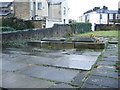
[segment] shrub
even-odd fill
[[[91,28],[92,24],[90,23],[74,23],[70,24],[73,32],[76,33],[84,33],[92,31],[91,30]]]
[[[12,18],[3,18],[2,21],[2,26],[5,27],[11,27],[17,30],[21,30],[26,29],[34,28],[34,25],[30,22],[22,20],[24,19],[19,19],[15,17],[10,17]]]
[[[0,31],[15,31],[15,29],[10,27],[0,27]]]

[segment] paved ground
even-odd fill
[[[86,70],[86,68],[85,68],[82,70],[78,69],[82,67],[76,67],[78,68],[77,70],[75,66],[78,65],[75,63],[73,64],[74,59],[71,59],[71,62],[73,63],[68,63],[67,58],[68,59],[69,59],[68,56],[62,57],[60,53],[56,51],[51,53],[45,54],[40,51],[38,52],[44,57],[37,57],[39,56],[38,53],[34,52],[33,53],[25,52],[19,49],[17,51],[12,49],[4,50],[4,52],[1,57],[4,59],[2,60],[0,60],[2,62],[0,70],[2,70],[1,77],[2,82],[0,82],[0,85],[5,88],[118,88],[118,82],[120,79],[119,75],[118,77],[118,72],[116,72],[116,67],[114,66],[118,60],[118,48],[117,44],[109,44],[107,48],[100,58],[99,57],[95,65],[96,67],[91,70]],[[75,57],[74,54],[81,55],[87,55],[89,54],[91,59],[95,62],[94,58],[93,60],[92,57],[92,56],[95,58],[101,54],[98,52],[80,52],[72,50],[62,53],[64,54],[71,55]],[[69,65],[70,66],[65,67],[66,65],[67,62]],[[65,59],[65,61],[59,62],[63,59]],[[56,59],[58,60],[54,62],[54,59]],[[81,56],[84,58],[87,58],[83,56]],[[60,65],[58,68],[57,65]],[[114,41],[114,37],[113,40],[111,41]],[[89,59],[88,62],[90,62]]]

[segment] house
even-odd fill
[[[92,23],[92,28],[93,32],[95,29],[95,25],[98,24],[116,24],[120,23],[120,16],[119,12],[120,14],[119,10],[108,10],[108,7],[104,6],[103,7],[101,10],[100,7],[96,7],[92,9],[94,10],[90,10],[86,12],[81,16],[79,18],[79,22],[88,22]]]
[[[43,26],[44,27],[48,28],[53,26],[55,24],[68,24],[68,1],[66,0],[15,0],[11,3],[13,3],[13,6],[14,16],[21,19],[28,20],[33,20],[42,21],[42,20],[44,21]],[[10,5],[11,4],[7,5],[10,6]],[[8,15],[7,12],[6,14]],[[12,12],[11,10],[10,12]]]
[[[22,1],[18,0],[14,0],[15,15],[15,17],[20,18],[26,20],[40,20],[48,16],[48,5],[46,0],[20,0]]]
[[[12,2],[0,2],[0,18],[3,18],[1,17],[5,18],[14,16],[14,7]]]
[[[47,0],[48,4],[48,17],[46,21],[46,25],[47,27],[51,27],[55,24],[68,24],[69,23],[68,16],[68,1],[66,0]]]

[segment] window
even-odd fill
[[[109,19],[113,19],[113,14],[109,14]]]
[[[64,7],[64,16],[66,13],[66,7]]]
[[[41,10],[42,8],[42,2],[38,2],[38,10]]]

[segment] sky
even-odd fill
[[[118,10],[118,2],[120,2],[120,0],[68,0],[68,7],[70,8],[69,11],[69,18],[71,19],[75,19],[76,21],[78,17],[83,15],[83,13],[89,10],[94,8],[95,7],[103,7],[104,5],[108,7],[109,10]],[[14,1],[12,0],[0,0],[0,2],[5,1]]]
[[[103,7],[104,5],[108,7],[109,10],[118,10],[118,2],[120,2],[120,0],[68,0],[68,5],[70,9],[69,10],[69,18],[74,19],[76,20],[78,17],[83,15],[83,13],[89,10],[94,8],[95,7]]]

